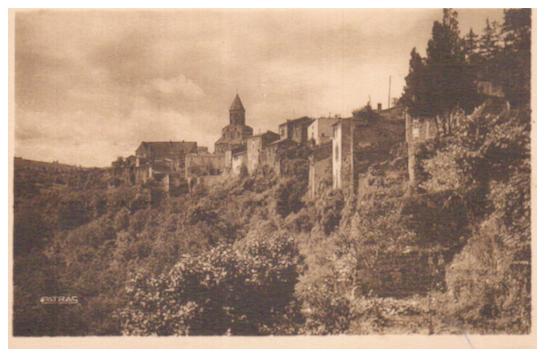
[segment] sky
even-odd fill
[[[287,119],[308,116],[349,115],[370,100],[374,108],[379,102],[387,107],[389,79],[391,75],[391,97],[400,97],[403,88],[411,49],[415,47],[424,55],[433,22],[441,19],[442,9],[304,10],[36,10],[17,12],[15,19],[15,155],[33,160],[52,161],[85,166],[107,166],[118,157],[132,155],[141,141],[195,141],[213,151],[213,145],[229,121],[228,110],[235,94],[239,94],[246,109],[246,122],[257,133],[277,129],[279,124]],[[461,31],[466,34],[470,27],[480,34],[487,18],[502,22],[502,9],[464,9],[458,10]]]

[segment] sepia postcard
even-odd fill
[[[535,11],[526,8],[434,9],[10,9],[10,327],[10,347],[250,348],[308,347],[312,348],[381,347],[536,348],[535,165]]]

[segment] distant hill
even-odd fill
[[[19,167],[38,167],[57,170],[89,170],[98,169],[95,167],[84,167],[76,165],[67,164],[61,163],[57,161],[49,162],[27,159],[20,157],[14,157],[14,163]]]
[[[106,188],[109,177],[108,169],[104,168],[88,168],[54,162],[44,162],[15,157],[14,160],[14,187],[16,199],[25,196],[37,194],[40,190],[48,188],[68,188],[76,191],[97,188]]]

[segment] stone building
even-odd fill
[[[186,155],[185,174],[186,178],[200,176],[219,175],[223,173],[224,167],[224,154],[215,154],[207,153],[200,152],[202,153],[193,153]]]
[[[206,152],[200,152],[186,155],[186,163],[185,176],[189,192],[193,192],[194,188],[198,185],[209,186],[221,182],[223,179],[223,174],[225,169],[224,158],[224,154],[214,154]]]
[[[309,141],[315,145],[320,145],[326,142],[331,140],[333,135],[333,124],[339,119],[334,117],[322,117],[313,120],[307,129],[307,137]]]
[[[243,145],[245,144],[247,138],[253,135],[253,129],[245,124],[245,109],[237,93],[234,99],[229,110],[229,124],[222,129],[222,136],[215,142],[215,154],[223,154],[232,147]]]
[[[403,117],[399,116],[393,116],[389,118],[378,115],[374,115],[354,118],[339,119],[333,126],[332,155],[332,166],[333,188],[342,190],[346,193],[357,193],[360,174],[366,172],[373,163],[388,160],[390,150],[394,144],[402,143],[405,132]]]
[[[331,186],[332,180],[332,141],[330,140],[318,145],[314,146],[311,154],[309,157],[309,171],[308,190],[310,198],[315,198],[319,192],[323,191],[326,188]]]
[[[286,174],[287,165],[288,161],[296,156],[296,152],[298,145],[296,142],[288,139],[280,139],[273,142],[266,146],[263,151],[262,162],[262,166],[267,166],[273,169],[277,176],[282,176]]]
[[[165,142],[142,142],[136,151],[135,158],[136,156],[136,183],[143,183],[157,175],[162,175],[176,173],[183,176],[185,173],[185,159],[187,154],[193,153],[197,152],[197,142],[180,141],[176,142],[170,141]]]
[[[116,186],[121,183],[132,185],[136,184],[136,156],[132,155],[126,158],[119,157],[116,161],[112,162],[112,175],[116,182],[118,182],[113,184]]]
[[[279,135],[271,131],[267,131],[267,132],[260,134],[255,135],[247,139],[247,165],[249,173],[253,173],[260,166],[264,164],[266,160],[265,155],[265,147],[274,142],[280,139]]]
[[[307,128],[312,123],[312,119],[308,117],[302,117],[297,119],[289,120],[279,125],[279,131],[281,139],[288,139],[293,141],[297,143],[303,143],[307,142]]]
[[[231,150],[231,175],[238,176],[247,169],[247,154],[246,147],[240,146]]]

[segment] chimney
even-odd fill
[[[377,111],[381,111],[382,109],[382,103],[377,103]]]

